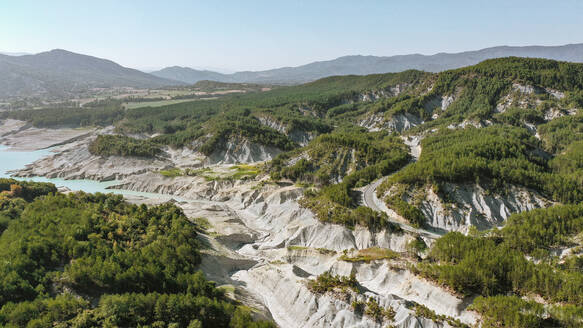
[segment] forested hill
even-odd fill
[[[571,44],[562,46],[529,46],[521,47],[503,46],[487,48],[479,50],[456,53],[440,53],[432,55],[423,55],[417,54],[390,56],[345,56],[333,60],[316,62],[296,67],[287,67],[255,72],[251,71],[223,74],[180,67],[166,68],[151,74],[166,78],[191,83],[206,79],[225,82],[237,82],[290,84],[303,83],[329,76],[338,75],[362,75],[404,71],[411,69],[433,72],[438,72],[473,65],[485,60],[489,59],[513,56],[521,57],[540,58],[573,62],[583,62],[583,44]]]
[[[0,98],[31,96],[61,97],[73,94],[93,88],[129,87],[144,88],[152,88],[183,83],[154,76],[137,70],[124,67],[111,61],[90,56],[78,54],[58,49],[33,55],[10,56],[6,55],[0,55]]]
[[[224,147],[227,141],[243,138],[257,144],[272,146],[284,151],[295,149],[321,133],[328,133],[341,126],[362,126],[369,130],[383,130],[400,133],[426,133],[448,127],[502,125],[522,128],[547,122],[550,116],[566,116],[558,121],[575,120],[578,116],[565,115],[582,106],[583,64],[511,57],[486,61],[474,66],[437,73],[428,73],[412,70],[403,72],[362,76],[342,76],[326,78],[299,86],[283,87],[265,92],[226,96],[215,100],[185,102],[166,106],[122,110],[119,101],[85,108],[59,108],[1,113],[0,118],[13,118],[27,120],[40,127],[60,126],[115,125],[118,133],[155,135],[148,143],[178,147],[194,147],[206,154]],[[557,143],[556,136],[559,132],[555,129],[541,140],[547,143]],[[545,146],[554,151],[559,145]],[[542,131],[551,131],[545,124]]]
[[[271,322],[254,322],[248,309],[238,306],[226,298],[223,290],[217,288],[196,269],[201,259],[199,251],[201,247],[196,237],[199,227],[189,221],[178,207],[168,204],[152,207],[131,205],[123,201],[122,196],[81,193],[65,195],[57,193],[53,184],[25,182],[0,178],[0,327],[169,327],[275,327]]]

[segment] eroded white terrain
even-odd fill
[[[396,327],[450,327],[446,321],[434,321],[416,315],[415,304],[420,304],[437,313],[472,325],[479,319],[476,313],[466,310],[470,301],[414,274],[407,267],[413,260],[408,253],[407,244],[418,237],[428,244],[440,236],[434,232],[414,229],[383,204],[374,194],[379,181],[363,189],[364,205],[386,212],[392,221],[402,225],[403,232],[371,231],[362,227],[351,229],[339,225],[322,223],[307,209],[301,207],[298,202],[304,190],[293,185],[278,185],[270,182],[267,176],[244,180],[222,179],[219,175],[232,169],[232,162],[254,162],[268,160],[277,154],[276,149],[256,148],[249,143],[238,142],[214,159],[188,149],[164,149],[164,155],[154,159],[112,157],[104,158],[90,154],[86,147],[98,133],[112,133],[110,129],[73,134],[66,130],[45,131],[38,129],[26,132],[29,128],[12,120],[0,125],[0,143],[12,145],[29,143],[47,134],[53,136],[45,146],[54,146],[54,153],[16,173],[20,176],[39,176],[104,180],[119,180],[117,188],[174,195],[181,200],[178,204],[193,222],[205,217],[210,224],[200,238],[205,247],[201,268],[209,278],[232,290],[229,295],[256,309],[259,316],[273,319],[282,327],[386,327],[389,323]],[[479,186],[451,186],[455,206],[445,202],[429,189],[420,207],[433,227],[446,231],[467,229],[471,224],[482,228],[500,224],[512,213],[549,205],[547,201],[531,191],[519,188],[513,189],[504,197],[486,194]],[[325,272],[346,276],[354,274],[359,284],[359,292],[317,294],[308,289],[308,281]],[[381,322],[361,313],[356,313],[352,305],[353,300],[366,301],[371,298],[384,307],[391,307],[395,312],[394,320]],[[400,258],[355,262],[346,261],[341,258],[374,247],[391,250],[400,254]],[[200,176],[166,177],[158,172],[164,168],[198,168],[203,166],[217,172],[219,178],[211,179]],[[412,136],[405,139],[414,159],[421,153],[420,137]],[[156,199],[129,197],[130,202],[155,203]]]

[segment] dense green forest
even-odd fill
[[[449,233],[435,242],[430,251],[428,259],[417,266],[418,273],[448,286],[459,293],[466,294],[483,295],[474,301],[472,308],[484,315],[486,327],[508,326],[513,327],[542,327],[546,326],[579,327],[583,319],[583,262],[578,255],[571,255],[561,261],[550,253],[553,248],[576,246],[575,239],[583,230],[583,205],[558,205],[545,209],[541,209],[512,215],[503,229],[467,236],[457,232]],[[552,304],[547,315],[541,304],[516,297],[538,295]],[[528,260],[527,255],[534,257],[537,261]]]
[[[56,326],[87,327],[115,327],[119,326],[166,327],[170,325],[178,327],[273,327],[269,322],[254,322],[248,310],[226,299],[222,291],[209,282],[197,268],[200,261],[199,244],[196,237],[198,227],[187,219],[179,208],[169,204],[152,207],[129,205],[118,195],[89,194],[81,193],[65,195],[57,193],[53,185],[20,182],[7,179],[0,181],[0,233],[0,325],[10,327],[52,327]]]
[[[121,102],[112,100],[107,102],[97,104],[86,108],[70,107],[61,107],[41,109],[32,109],[13,111],[0,112],[0,119],[4,119],[8,118],[27,121],[31,123],[36,127],[75,127],[98,126],[105,126],[110,125],[122,119],[125,114],[121,107]]]
[[[423,151],[418,161],[388,179],[378,190],[379,195],[383,195],[393,184],[421,185],[425,184],[436,185],[446,182],[464,183],[479,182],[495,191],[502,192],[505,184],[509,183],[535,189],[557,201],[564,202],[580,202],[583,196],[583,188],[573,176],[552,168],[549,161],[550,157],[536,151],[542,146],[539,141],[522,128],[495,125],[483,128],[469,128],[456,130],[446,129],[423,139],[421,144]]]
[[[326,185],[348,178],[350,187],[360,187],[401,167],[408,162],[409,158],[406,147],[399,138],[391,136],[386,132],[369,133],[366,129],[353,127],[337,128],[334,132],[320,135],[305,147],[278,155],[271,163],[271,175],[273,179],[286,178],[296,182],[311,183]],[[296,159],[302,157],[291,165],[290,160]],[[359,172],[355,176],[350,173]]]
[[[91,154],[105,156],[125,156],[148,157],[153,157],[161,152],[159,145],[147,139],[145,140],[138,139],[117,135],[99,135],[89,146],[89,151]]]

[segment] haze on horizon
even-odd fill
[[[175,65],[226,71],[259,70],[288,66],[296,66],[319,60],[327,60],[347,55],[367,55],[386,56],[415,53],[428,54],[474,50],[495,46],[558,45],[581,42],[583,2],[575,0],[549,1],[506,1],[498,0],[481,3],[453,0],[443,2],[419,1],[413,4],[402,1],[368,1],[357,5],[351,1],[291,1],[284,3],[275,3],[268,1],[223,1],[219,4],[205,1],[123,1],[78,2],[70,0],[58,0],[53,2],[35,1],[1,3],[0,8],[0,51],[36,53],[58,48],[108,59],[129,67],[150,70]]]

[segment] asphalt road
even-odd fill
[[[386,208],[381,208],[378,204],[382,202],[377,198],[376,193],[377,187],[388,177],[384,177],[377,180],[368,185],[363,188],[363,205],[368,207],[376,211],[385,212],[388,216],[388,220],[393,223],[397,224],[404,230],[409,232],[418,234],[424,237],[431,239],[437,239],[441,237],[441,235],[434,232],[423,229],[418,229],[414,227],[404,223],[396,220],[392,217],[392,213],[389,213]]]

